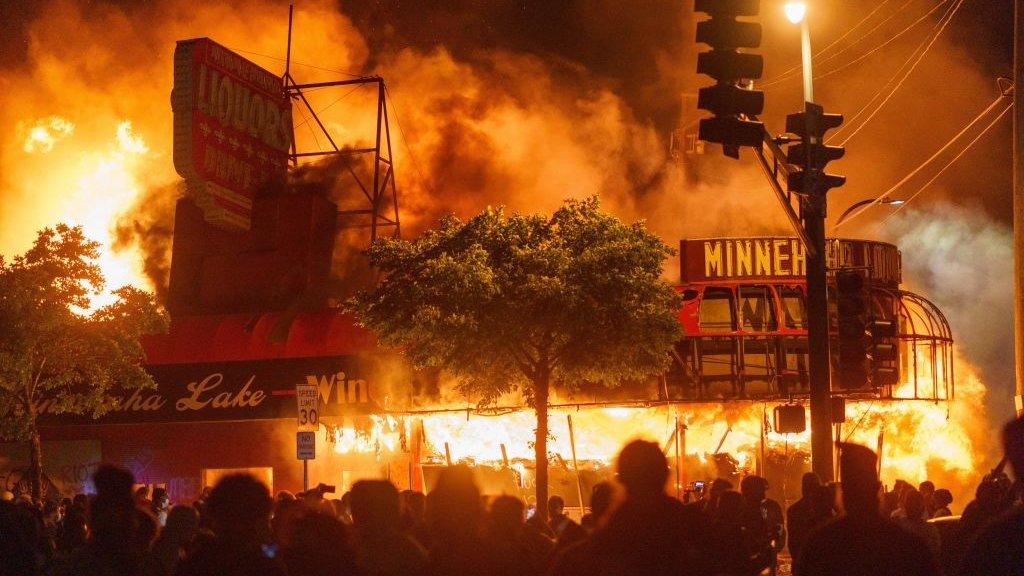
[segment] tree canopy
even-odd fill
[[[379,239],[369,250],[369,260],[386,275],[376,289],[352,299],[362,323],[376,333],[382,344],[400,347],[417,367],[440,367],[458,378],[462,391],[486,403],[513,389],[520,389],[537,409],[538,501],[546,495],[546,465],[547,405],[550,384],[557,383],[570,387],[586,382],[615,386],[624,380],[648,378],[667,367],[669,351],[681,334],[677,315],[680,303],[678,294],[661,276],[663,262],[673,251],[639,222],[627,225],[601,209],[596,196],[582,201],[568,200],[552,216],[508,214],[503,208],[489,208],[466,222],[454,217],[443,218],[440,226],[413,240]]]
[[[33,440],[33,460],[37,460],[38,440],[35,420],[42,410],[52,414],[69,413],[98,417],[115,407],[120,394],[127,389],[155,386],[142,366],[144,353],[138,338],[144,334],[159,332],[166,328],[166,317],[150,293],[131,287],[122,287],[115,291],[116,301],[87,313],[92,297],[104,289],[103,275],[96,262],[100,245],[85,238],[81,227],[59,226],[42,230],[27,253],[7,260],[0,256],[0,437],[13,440]]]

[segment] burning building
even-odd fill
[[[295,459],[296,384],[315,385],[321,407],[311,478],[344,488],[361,476],[388,477],[401,487],[429,488],[436,467],[452,462],[474,463],[489,490],[531,494],[533,415],[517,397],[484,407],[452,394],[443,374],[412,371],[395,352],[378,349],[373,337],[329,301],[332,268],[338,260],[338,237],[359,229],[397,230],[397,197],[395,195],[385,99],[378,99],[378,134],[371,161],[356,163],[355,154],[369,149],[315,149],[329,153],[332,172],[353,176],[353,190],[366,196],[367,205],[341,206],[342,199],[313,187],[287,186],[288,166],[302,155],[287,130],[291,105],[314,111],[301,99],[301,87],[287,75],[282,79],[207,40],[181,44],[172,99],[175,131],[174,164],[184,179],[185,195],[176,204],[167,305],[172,315],[171,332],[146,340],[147,368],[159,386],[125,398],[99,422],[50,416],[44,427],[48,475],[68,490],[80,489],[91,468],[102,460],[129,466],[140,482],[166,485],[175,501],[194,498],[202,487],[229,470],[250,470],[265,477],[276,489],[301,486],[301,463]],[[683,242],[681,291],[685,301],[679,317],[687,336],[676,347],[670,372],[614,390],[558,391],[551,411],[552,492],[578,502],[588,484],[606,476],[613,456],[625,441],[638,435],[661,442],[675,466],[677,489],[683,490],[688,481],[758,471],[771,478],[781,500],[807,465],[807,432],[783,432],[773,417],[777,406],[799,406],[806,394],[806,328],[803,326],[800,242],[788,238],[718,238]],[[894,245],[836,240],[831,243],[833,267],[851,273],[833,280],[845,299],[833,302],[837,343],[835,363],[847,422],[837,423],[837,434],[883,448],[883,477],[916,480],[936,473],[973,474],[975,463],[970,438],[948,415],[954,398],[952,339],[941,313],[924,299],[900,290],[900,256]],[[852,301],[863,325],[857,337],[843,339],[838,318]],[[864,342],[863,328],[884,328]],[[383,79],[369,81],[383,94]],[[18,482],[17,470],[6,481]]]

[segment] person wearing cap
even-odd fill
[[[881,515],[879,493],[881,486],[877,476],[877,457],[870,449],[856,444],[840,443],[840,477],[845,515],[817,529],[810,534],[793,566],[794,576],[936,576],[940,573],[936,560],[926,544],[918,537],[908,533]]]

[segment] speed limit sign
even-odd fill
[[[319,397],[319,391],[317,386],[300,384],[296,388],[297,406],[298,410],[297,415],[297,423],[300,430],[317,430],[319,423],[318,405]]]

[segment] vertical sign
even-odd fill
[[[292,132],[291,105],[283,90],[283,79],[264,69],[207,38],[178,41],[174,57],[174,86],[171,99],[174,116],[174,139],[173,160],[177,171],[186,181],[187,193],[202,211],[207,222],[229,230],[249,230],[253,201],[260,192],[284,182]]]
[[[299,430],[308,431],[317,431],[319,424],[319,409],[318,405],[319,397],[319,391],[316,385],[300,384],[296,386],[297,409],[297,423]]]
[[[315,432],[311,431],[298,431],[296,437],[297,459],[305,461],[308,460],[315,459]]]

